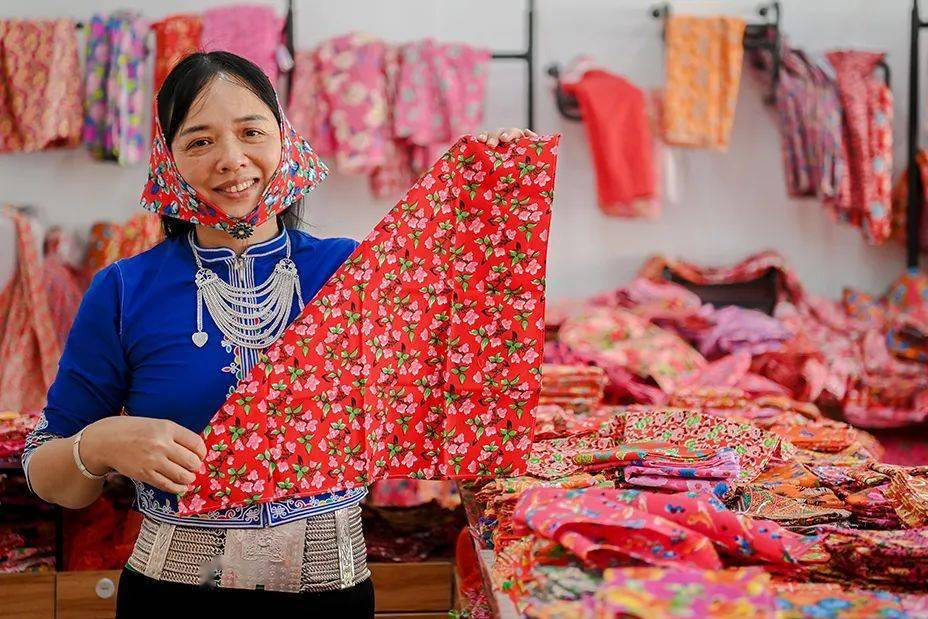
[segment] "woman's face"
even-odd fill
[[[204,88],[192,105],[174,138],[171,147],[178,169],[183,178],[213,205],[229,216],[242,217],[251,212],[279,164],[281,156],[281,139],[278,124],[271,110],[249,89],[235,82],[219,77]]]

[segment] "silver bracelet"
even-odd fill
[[[75,464],[82,475],[89,479],[97,481],[102,480],[106,477],[106,473],[99,475],[93,473],[88,470],[84,464],[81,458],[79,449],[84,429],[83,429],[75,435],[72,444],[72,451]]]

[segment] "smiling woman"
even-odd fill
[[[227,52],[194,53],[181,61],[166,78],[157,96],[157,119],[149,172],[140,205],[161,215],[167,239],[151,250],[101,269],[86,293],[72,327],[43,416],[22,457],[28,481],[39,497],[69,507],[87,506],[101,494],[103,475],[114,470],[135,481],[138,507],[145,517],[137,545],[120,579],[116,610],[119,617],[189,614],[241,616],[251,608],[303,615],[373,617],[373,596],[358,506],[367,489],[357,488],[183,517],[178,514],[177,496],[193,482],[207,452],[200,433],[229,395],[317,292],[354,251],[358,242],[345,238],[318,239],[299,229],[302,198],[324,179],[328,170],[285,118],[269,80],[253,63]],[[521,138],[520,130],[501,130],[480,136],[490,144]],[[265,481],[244,479],[259,493]]]

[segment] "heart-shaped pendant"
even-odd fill
[[[201,331],[199,331],[192,334],[192,341],[198,348],[202,348],[208,340],[208,333]]]

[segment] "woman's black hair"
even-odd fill
[[[190,108],[205,87],[220,75],[236,81],[250,90],[270,108],[279,125],[281,120],[275,90],[265,73],[255,64],[244,58],[228,52],[215,51],[194,53],[185,57],[174,67],[165,79],[157,95],[157,115],[165,136],[167,148],[171,147],[173,141]],[[183,236],[196,227],[192,223],[168,216],[162,216],[162,227],[167,239]],[[296,229],[301,224],[302,198],[277,215],[280,226]]]

